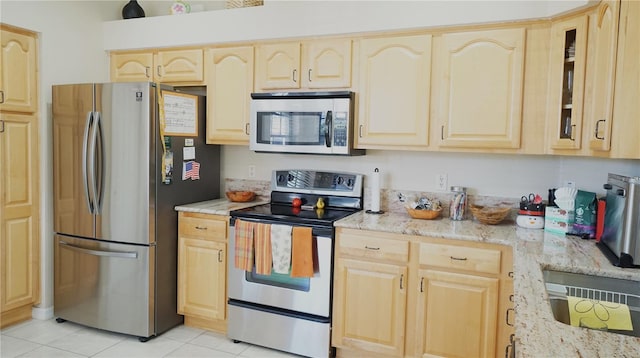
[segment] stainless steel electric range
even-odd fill
[[[228,298],[228,337],[234,340],[255,344],[310,357],[327,357],[335,354],[330,342],[332,299],[332,284],[335,222],[362,209],[363,178],[362,174],[328,172],[305,170],[277,170],[272,173],[271,203],[231,212],[231,225],[229,253]],[[293,277],[283,273],[257,274],[255,265],[251,271],[235,267],[235,220],[267,224],[276,224],[293,227],[299,226],[311,228],[314,272],[312,277]]]

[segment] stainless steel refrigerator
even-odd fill
[[[196,96],[196,106],[191,108],[197,119],[185,133],[160,133],[158,89],[154,83],[99,83],[91,84],[57,85],[52,88],[54,215],[54,314],[60,323],[66,320],[101,329],[137,336],[144,341],[181,323],[184,317],[177,314],[177,216],[175,205],[218,198],[220,183],[219,146],[204,144],[206,102],[204,96]],[[189,175],[183,178],[183,163],[191,162]],[[162,87],[164,94],[179,95],[169,87]],[[193,167],[199,162],[199,175]]]

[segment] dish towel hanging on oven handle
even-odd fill
[[[272,248],[273,270],[275,273],[282,274],[289,274],[291,263],[291,242],[292,226],[276,224],[271,224],[271,244]]]
[[[272,258],[271,235],[271,224],[265,224],[257,223],[254,228],[254,245],[255,259],[256,273],[262,275],[270,275],[272,270]]]
[[[254,229],[255,223],[244,221],[237,219],[235,223],[235,267],[242,270],[248,271],[252,271],[254,260]]]
[[[294,227],[292,230],[292,258],[291,277],[313,277],[314,273],[313,254],[313,244],[312,229],[308,227]]]

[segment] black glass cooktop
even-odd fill
[[[293,207],[285,204],[266,204],[257,206],[233,211],[229,214],[236,218],[246,218],[258,220],[266,220],[278,222],[291,225],[299,224],[308,225],[327,226],[331,227],[335,221],[342,219],[358,211],[357,209],[326,208],[322,209],[305,209]]]

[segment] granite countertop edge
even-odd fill
[[[187,212],[207,214],[228,216],[231,211],[238,210],[264,204],[269,203],[269,200],[258,196],[256,199],[250,202],[232,202],[224,198],[216,199],[193,203],[180,205],[175,206],[175,210],[179,212]]]
[[[526,229],[517,227],[513,221],[508,221],[495,225],[483,225],[474,220],[452,221],[447,218],[432,220],[411,219],[406,213],[389,212],[381,215],[369,214],[362,211],[336,222],[336,227],[388,232],[401,234],[491,243],[511,246],[513,250],[514,274],[516,357],[640,357],[640,338],[570,326],[555,320],[549,304],[542,273],[543,269],[549,269],[628,279],[640,282],[640,270],[619,268],[612,265],[597,248],[594,240],[584,240],[576,237],[554,234],[538,229]],[[505,347],[496,347],[499,351]]]

